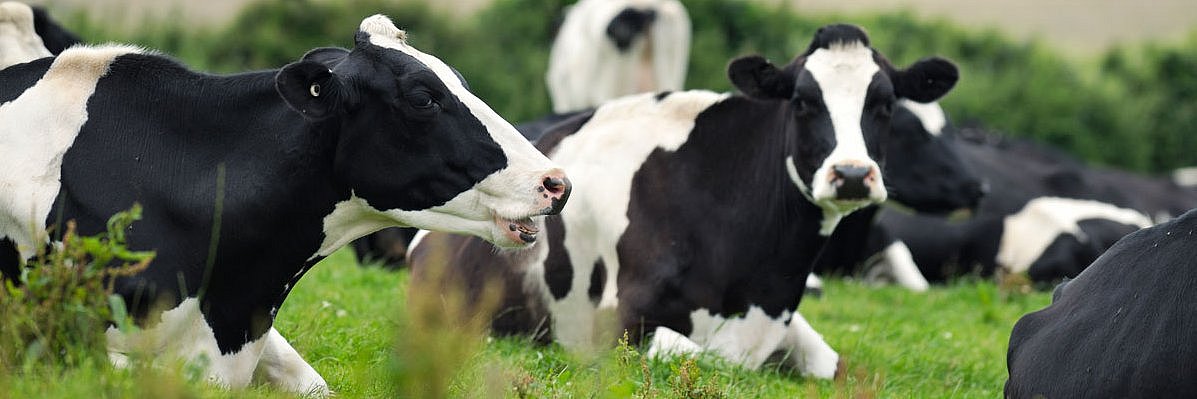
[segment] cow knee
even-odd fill
[[[279,388],[287,391],[314,397],[328,397],[331,393],[326,382],[295,350],[273,327],[266,336],[266,344],[254,375]]]
[[[796,314],[791,322],[787,342],[791,352],[788,360],[793,368],[800,372],[803,376],[824,379],[830,379],[835,377],[840,368],[840,360],[838,355],[809,324],[801,315]]]
[[[680,355],[696,354],[701,352],[701,347],[696,343],[687,337],[673,330],[666,327],[657,327],[653,335],[647,355],[651,358]]]

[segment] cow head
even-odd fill
[[[870,47],[868,37],[861,28],[850,25],[830,25],[819,29],[808,49],[785,67],[779,69],[760,56],[750,56],[733,60],[729,67],[729,78],[738,89],[750,97],[769,100],[786,100],[789,104],[785,166],[793,181],[811,201],[823,208],[830,220],[824,220],[826,233],[842,215],[869,204],[884,201],[887,193],[880,165],[884,159],[891,120],[897,100],[903,98],[921,102],[932,101],[947,93],[954,85],[958,76],[956,67],[948,61],[938,58],[924,59],[904,70],[895,69],[883,56]]]
[[[962,159],[957,150],[955,134],[949,129],[944,111],[937,103],[920,103],[904,99],[899,101],[892,119],[884,171],[891,200],[919,212],[934,213],[948,213],[960,210],[970,210],[976,207],[986,190],[981,180]]]
[[[282,69],[275,78],[278,91],[288,103],[315,124],[336,132],[334,167],[336,178],[345,183],[359,202],[358,212],[348,212],[376,229],[389,224],[476,235],[503,247],[523,247],[535,241],[537,230],[530,217],[558,213],[568,198],[571,186],[563,171],[541,154],[508,123],[471,92],[461,76],[445,63],[406,44],[406,35],[384,16],[376,15],[363,20],[352,50],[318,49]],[[368,229],[352,235],[360,236],[373,231]]]

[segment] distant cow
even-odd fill
[[[1197,359],[1197,292],[1194,286],[1197,255],[1194,245],[1194,233],[1197,229],[1197,213],[1191,211],[1176,219],[1128,235],[1111,248],[1076,278],[1056,289],[1051,305],[1022,317],[1015,325],[1010,337],[1007,361],[1009,379],[1004,386],[1007,398],[1197,398],[1197,373],[1193,359]]]
[[[678,0],[581,0],[570,8],[552,46],[546,80],[555,112],[562,113],[596,107],[608,100],[635,93],[680,90],[684,85],[690,47],[690,20],[683,5]]]
[[[45,228],[59,220],[76,220],[80,234],[101,232],[109,215],[141,202],[144,217],[126,232],[133,249],[157,251],[153,266],[136,276],[115,278],[114,286],[146,329],[130,335],[110,328],[107,345],[114,363],[125,364],[129,353],[149,347],[162,352],[154,355],[191,361],[205,356],[209,381],[241,388],[256,374],[285,389],[327,395],[327,384],[272,327],[274,316],[292,288],[311,266],[349,241],[386,226],[410,226],[470,234],[510,249],[528,246],[540,237],[534,216],[559,213],[571,188],[562,171],[525,141],[513,127],[467,90],[465,82],[449,65],[406,44],[406,35],[381,14],[363,19],[352,50],[322,47],[279,70],[219,76],[194,72],[170,58],[129,46],[73,47],[56,56],[0,70],[0,142],[4,142],[0,166],[0,271],[10,277],[59,231]]]
[[[0,3],[0,68],[5,68],[11,65],[18,64],[53,55],[46,48],[34,27],[34,11],[27,5],[15,2]]]
[[[757,367],[774,352],[792,352],[788,362],[803,374],[829,379],[837,368],[838,356],[796,311],[813,261],[839,220],[858,208],[886,200],[890,183],[878,163],[884,160],[884,145],[897,99],[931,102],[949,91],[958,77],[954,64],[939,58],[925,59],[904,70],[896,69],[872,47],[863,31],[851,25],[830,25],[819,30],[807,50],[781,69],[756,56],[739,58],[729,64],[729,78],[745,96],[733,96],[702,91],[636,95],[609,102],[592,112],[565,121],[539,140],[536,146],[567,167],[578,185],[569,207],[560,217],[546,219],[544,244],[514,253],[483,250],[475,240],[430,233],[412,250],[413,282],[419,283],[437,257],[446,255],[452,272],[474,285],[491,270],[513,270],[524,277],[505,280],[510,308],[501,310],[495,326],[499,333],[537,333],[538,316],[526,313],[546,308],[552,319],[546,326],[556,340],[572,350],[604,343],[599,312],[608,309],[618,313],[615,327],[629,331],[634,343],[651,336],[650,354],[705,349],[748,367]]]

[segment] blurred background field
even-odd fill
[[[1115,1],[990,2],[922,0],[917,2],[801,0],[686,0],[695,30],[687,88],[731,90],[723,71],[729,58],[757,51],[780,63],[804,49],[815,28],[829,22],[843,21],[862,25],[870,32],[878,48],[902,65],[926,54],[941,54],[961,65],[962,82],[942,103],[958,125],[989,127],[1012,135],[1032,137],[1066,149],[1090,162],[1156,174],[1197,163],[1197,135],[1190,133],[1197,118],[1197,2],[1163,0],[1132,4]],[[363,16],[381,12],[389,15],[410,32],[412,43],[457,67],[483,99],[514,123],[546,115],[551,108],[543,80],[552,30],[568,0],[469,0],[465,1],[309,0],[213,0],[201,2],[93,1],[62,0],[48,3],[65,24],[90,40],[135,42],[177,56],[199,69],[220,72],[279,67],[317,46],[351,46],[353,29]]]

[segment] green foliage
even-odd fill
[[[111,278],[138,272],[145,269],[154,256],[153,252],[129,251],[125,239],[125,230],[142,215],[140,206],[135,205],[131,210],[114,215],[109,219],[106,232],[95,236],[83,237],[76,235],[73,222],[68,222],[62,245],[52,245],[49,253],[42,253],[29,262],[16,280],[3,280],[0,294],[0,373],[43,367],[74,366],[106,358],[103,332],[109,324],[128,326],[129,320],[121,297],[112,294]]]

